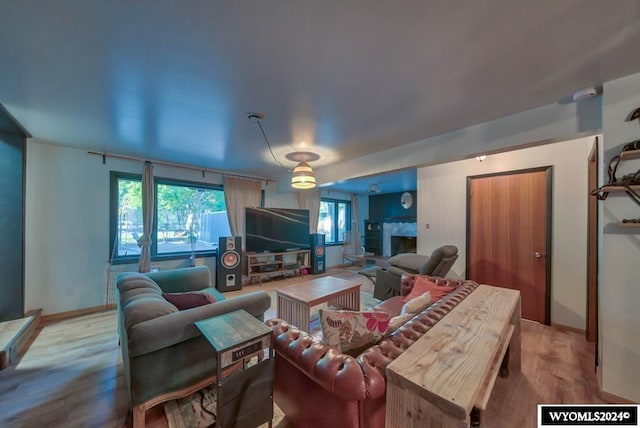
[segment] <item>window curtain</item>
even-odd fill
[[[356,194],[351,194],[351,234],[356,252],[359,252],[362,245],[361,243],[360,224],[358,217],[359,214],[358,197]]]
[[[147,161],[144,164],[142,178],[142,203],[143,231],[142,235],[138,240],[138,245],[141,249],[138,265],[138,271],[144,273],[150,271],[151,267],[150,262],[150,256],[151,236],[153,223],[154,197],[153,166],[151,162]]]
[[[245,207],[259,207],[261,198],[262,182],[257,180],[224,176],[224,191],[226,207],[229,221],[230,229],[233,236],[242,236],[243,250],[245,247]]]
[[[319,214],[321,198],[320,189],[312,189],[310,190],[306,190],[298,191],[297,195],[299,208],[302,209],[308,209],[310,222],[309,224],[310,234],[317,233],[318,228]]]

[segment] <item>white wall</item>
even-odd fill
[[[45,144],[33,138],[27,142],[25,241],[25,310],[42,308],[44,315],[98,306],[105,304],[106,281],[109,253],[109,178],[111,170],[124,172],[141,173],[142,163],[109,158],[103,166],[101,156],[89,155],[86,151]],[[164,177],[218,184],[223,180],[219,175],[207,173],[203,180],[201,172],[155,165],[154,175]]]
[[[269,183],[269,185],[265,187],[265,207],[274,208],[284,208],[295,209],[299,208],[297,197],[297,193],[294,191],[282,192],[278,192],[277,184],[273,183]]]
[[[640,301],[640,284],[638,263],[640,259],[640,229],[621,229],[615,225],[623,218],[640,218],[640,208],[624,194],[610,194],[607,200],[599,203],[601,207],[600,228],[599,293],[602,389],[607,392],[640,403],[640,370],[638,366],[640,359],[640,311],[637,306]],[[606,170],[609,160],[620,152],[624,144],[640,138],[640,124],[638,120],[628,122],[624,121],[632,111],[640,106],[640,73],[605,83],[603,93],[603,120],[604,164],[601,169]],[[625,174],[640,169],[640,159],[622,162],[618,169],[618,178]]]
[[[588,157],[594,141],[594,136],[492,155],[481,162],[471,159],[418,169],[418,198],[417,213],[418,235],[418,253],[429,254],[440,245],[453,244],[460,248],[460,256],[452,268],[452,276],[464,277],[466,262],[466,218],[467,176],[479,175],[553,165],[553,209],[551,318],[551,322],[581,329],[586,329],[586,267],[587,239]]]

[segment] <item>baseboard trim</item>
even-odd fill
[[[584,336],[586,335],[586,333],[585,329],[582,329],[566,325],[555,323],[551,323],[551,327],[552,327],[561,331],[567,331],[577,333]]]
[[[602,390],[600,390],[600,398],[604,401],[610,404],[638,404],[638,403],[615,395]]]
[[[55,322],[72,318],[85,315],[102,312],[109,310],[110,307],[103,305],[98,306],[76,310],[57,313],[44,315],[41,316],[41,323],[45,324]]]

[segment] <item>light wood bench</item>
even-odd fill
[[[386,427],[426,427],[459,428],[479,425],[481,411],[485,410],[495,381],[501,368],[520,372],[520,291],[485,285],[481,285],[468,296],[423,336],[391,363],[387,367]]]

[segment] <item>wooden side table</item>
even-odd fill
[[[271,329],[245,311],[239,310],[204,320],[195,322],[196,326],[213,347],[217,357],[217,381],[216,428],[243,427],[256,427],[267,422],[271,428],[273,415],[273,387],[275,354],[273,349]],[[243,362],[243,369],[222,378],[222,370],[240,361],[246,362],[257,356],[257,364],[247,367]]]

